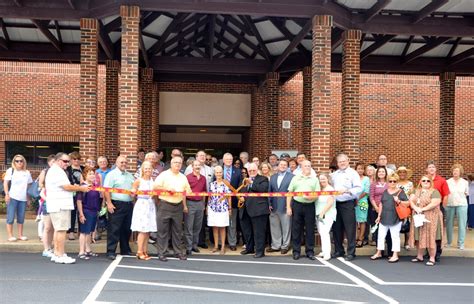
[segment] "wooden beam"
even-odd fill
[[[147,68],[150,67],[150,63],[148,54],[144,44],[142,32],[142,28],[140,28],[139,37],[139,47],[144,61]]]
[[[430,42],[419,48],[407,55],[402,59],[402,63],[405,64],[410,62],[414,60],[425,53],[433,49],[447,41],[451,39],[450,37],[439,37],[434,39]]]
[[[168,26],[165,30],[161,36],[161,39],[160,39],[156,42],[147,50],[150,55],[154,55],[158,53],[162,50],[162,48],[169,36],[188,15],[189,14],[183,13],[179,13]]]
[[[239,53],[239,54],[245,58],[250,58],[250,55],[249,55],[238,47],[241,43],[241,40],[238,39],[238,37],[236,37],[236,41],[233,43],[222,34],[221,33],[217,33],[216,36],[223,42],[228,46],[235,45],[235,48],[231,48],[234,50]]]
[[[142,19],[142,30],[145,29],[152,23],[162,15],[160,12],[151,12],[151,13],[146,16],[146,17]]]
[[[343,35],[342,35],[344,31],[338,28],[334,28],[332,31],[331,46],[332,53],[336,49],[342,44],[343,40]]]
[[[417,23],[429,15],[448,2],[450,0],[432,0],[431,2],[424,7],[414,16],[413,15],[412,22],[413,24]]]
[[[3,49],[7,50],[9,49],[8,44],[8,42],[2,37],[0,37],[0,47],[5,48]]]
[[[115,53],[113,45],[111,40],[107,32],[106,31],[102,21],[98,20],[99,27],[98,40],[98,41],[105,53],[108,59],[114,59],[114,53]]]
[[[284,19],[270,18],[270,22],[291,42],[294,38],[293,34],[287,29],[285,23],[286,23],[286,19]],[[295,47],[304,55],[302,56],[306,56],[309,51],[302,45],[299,44]],[[311,20],[313,19],[308,19]]]
[[[365,14],[365,22],[369,22],[372,18],[380,13],[391,1],[392,0],[378,0]]]
[[[56,30],[58,41],[62,44],[63,42],[60,29],[59,24],[57,20],[54,20],[54,25]]]
[[[277,58],[272,67],[272,71],[275,72],[294,49],[296,46],[300,44],[300,43],[309,31],[311,30],[312,26],[312,21],[310,18],[305,25],[301,30],[293,39],[281,55]]]
[[[49,22],[33,19],[32,18],[32,22],[38,29],[53,45],[60,53],[62,49],[62,45],[57,39],[50,31],[47,26]]]
[[[255,45],[250,41],[244,37],[240,35],[237,31],[230,27],[225,25],[221,20],[217,19],[216,18],[216,22],[219,26],[224,27],[226,27],[226,31],[230,34],[234,36],[235,38],[240,39],[242,43],[246,45],[253,50],[259,52],[260,55],[265,56],[261,50]]]
[[[454,65],[459,63],[470,58],[472,56],[474,56],[474,47],[470,47],[472,48],[466,50],[466,51],[460,53],[455,56],[451,57],[448,61],[448,66]]]
[[[414,35],[411,35],[406,43],[403,51],[402,52],[401,57],[404,58],[408,52],[409,49],[414,38]]]
[[[191,33],[197,28],[199,28],[207,23],[207,19],[205,18],[199,19],[203,16],[201,15],[197,16],[194,16],[188,19],[187,21],[192,18],[194,19],[193,17],[197,17],[197,23],[190,27],[180,32],[175,36],[164,43],[162,47],[159,49],[164,50],[170,46],[177,42],[181,42],[187,36]],[[185,28],[186,26],[182,27],[180,28]],[[183,24],[185,23],[187,22],[183,22]]]
[[[210,60],[212,61],[214,54],[214,45],[215,31],[216,19],[216,15],[212,14],[214,15],[210,15],[209,19],[208,36],[208,53],[207,51]]]
[[[453,44],[447,56],[447,58],[451,58],[457,48],[459,44],[462,39],[462,37],[458,37]]]
[[[71,9],[76,10],[77,8],[74,0],[68,0],[68,3],[71,8]]]
[[[244,16],[242,15],[238,17],[240,17],[251,31],[253,35],[257,40],[262,50],[264,55],[263,57],[270,63],[271,61],[271,56],[269,51],[259,32],[251,18],[248,16]]]
[[[119,16],[105,25],[104,26],[104,31],[105,33],[109,33],[115,30],[120,28],[122,23],[121,18],[120,16]]]
[[[373,43],[361,52],[360,56],[360,60],[362,61],[375,51],[384,45],[389,42],[395,37],[397,37],[394,35],[385,35],[379,38]]]
[[[3,19],[4,18],[0,18],[0,26],[2,30],[4,38],[7,43],[9,43],[10,40],[9,35],[7,30],[6,25]]]

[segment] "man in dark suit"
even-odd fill
[[[240,186],[241,182],[241,171],[237,169],[233,166],[233,157],[231,153],[225,153],[223,156],[223,177],[232,187],[236,189]],[[228,228],[227,235],[228,240],[231,251],[235,251],[237,243],[237,226],[238,204],[238,197],[232,197],[232,214],[230,220],[230,224]]]
[[[266,229],[268,220],[268,216],[270,212],[269,208],[268,197],[246,197],[244,207],[240,213],[241,226],[246,240],[246,249],[241,252],[242,255],[255,253],[254,258],[261,258],[265,256],[264,252],[265,246]],[[241,192],[252,193],[264,193],[268,191],[269,187],[269,182],[267,178],[258,174],[257,164],[251,163],[248,168],[249,177],[248,180],[249,185],[241,190]]]
[[[271,212],[269,217],[270,223],[270,228],[272,240],[271,244],[271,248],[267,249],[267,252],[276,252],[281,250],[281,254],[286,254],[288,251],[291,239],[291,216],[287,215],[286,208],[286,197],[270,197],[269,199]],[[291,181],[295,175],[287,171],[288,167],[288,162],[283,159],[279,161],[277,168],[277,173],[271,176],[270,181],[269,192],[287,192]]]

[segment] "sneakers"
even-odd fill
[[[52,251],[53,250],[44,250],[42,253],[42,255],[43,257],[52,258],[54,254]]]
[[[51,260],[51,262],[57,262],[55,261],[61,257],[55,255],[53,251],[52,253]],[[62,258],[63,257],[68,255],[64,254],[63,254]]]
[[[68,255],[64,255],[61,257],[57,257],[55,261],[55,263],[60,264],[72,264],[76,262],[76,259],[66,256]]]
[[[464,244],[460,245],[459,244],[459,248],[460,250],[464,250],[465,248]]]

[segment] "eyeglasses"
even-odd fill
[[[23,163],[23,160],[19,159],[15,160],[14,161],[14,162],[19,163]]]
[[[69,162],[71,161],[62,159],[60,160],[64,163],[71,163]]]
[[[424,183],[429,182],[430,183],[432,181],[428,180],[421,180],[421,182],[426,182]]]
[[[394,180],[390,180],[387,182],[392,183],[396,183],[398,182]]]

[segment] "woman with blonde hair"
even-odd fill
[[[269,180],[272,174],[273,174],[273,170],[271,166],[268,162],[264,162],[260,165],[259,169],[261,173],[261,175],[267,177]]]
[[[459,164],[454,164],[451,169],[453,177],[447,180],[450,192],[445,210],[446,214],[446,227],[447,247],[451,246],[454,223],[454,217],[456,214],[458,221],[458,239],[457,244],[459,249],[463,251],[466,231],[468,208],[467,196],[469,195],[469,185],[468,181],[462,178],[463,173],[463,166]]]
[[[417,190],[410,197],[410,204],[414,214],[423,214],[425,217],[425,221],[421,227],[415,228],[414,221],[412,221],[410,231],[410,246],[413,247],[416,240],[417,244],[417,255],[414,259],[410,260],[415,263],[423,262],[423,255],[426,249],[428,249],[429,257],[429,261],[425,264],[428,266],[435,266],[436,242],[438,240],[442,240],[443,234],[443,216],[439,207],[441,200],[441,194],[434,187],[433,180],[425,174],[421,179]]]
[[[156,212],[155,203],[151,195],[139,194],[136,202],[134,206],[131,225],[131,230],[134,232],[138,232],[137,247],[138,247],[136,257],[140,260],[150,260],[151,258],[148,254],[147,245],[150,233],[151,232],[156,232],[157,230]],[[140,167],[140,178],[136,179],[132,187],[132,191],[135,192],[138,190],[153,190],[153,180],[152,176],[153,172],[153,164],[149,161],[145,160]]]
[[[330,234],[331,228],[336,218],[337,213],[335,199],[333,195],[322,195],[317,198],[315,207],[317,228],[320,235],[321,241],[321,245],[322,251],[317,255],[325,260],[329,260],[331,257],[331,245]],[[334,189],[330,183],[330,179],[328,175],[322,172],[319,177],[320,187],[321,185],[321,191],[334,191]]]
[[[413,184],[410,180],[412,176],[412,170],[404,166],[400,166],[396,171],[396,172],[399,176],[398,188],[404,191],[407,196],[410,197],[410,196],[414,190],[413,188]],[[409,232],[407,231],[408,232],[404,232],[404,246],[406,250],[410,250],[409,241]],[[402,227],[408,227],[409,223],[405,222],[410,220],[408,218],[403,221]]]
[[[12,242],[17,240],[17,238],[13,236],[13,225],[15,218],[15,213],[17,219],[18,239],[25,241],[29,239],[23,235],[23,226],[27,204],[29,206],[27,191],[28,187],[33,181],[30,173],[27,169],[27,163],[25,157],[19,154],[18,154],[13,157],[11,167],[6,172],[4,178],[5,201],[7,205],[7,220],[6,218],[7,227],[8,241]]]

